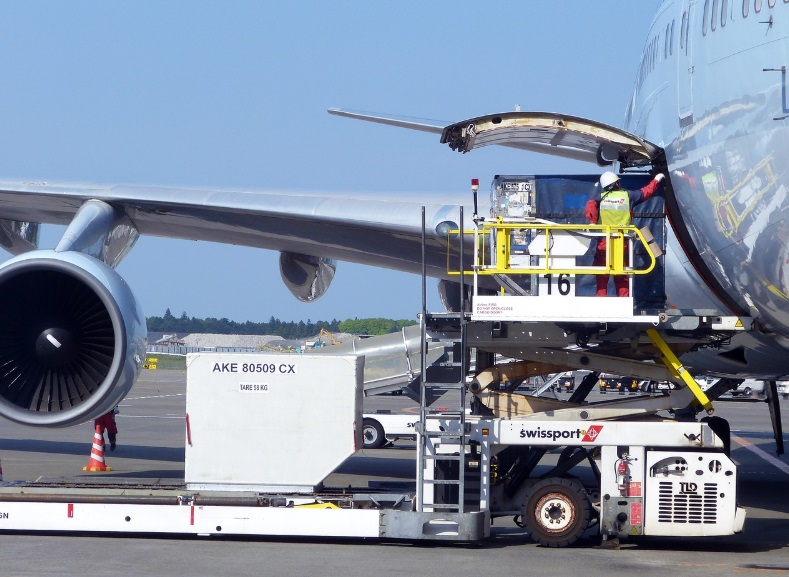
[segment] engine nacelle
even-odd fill
[[[15,257],[0,267],[0,415],[21,424],[48,427],[65,427],[89,421],[109,411],[125,397],[142,369],[147,345],[147,331],[143,312],[128,285],[117,272],[99,260],[81,253],[37,250]]]
[[[336,269],[336,262],[332,259],[286,252],[282,252],[279,259],[281,277],[285,285],[296,298],[303,302],[313,302],[322,296],[328,289],[334,277]]]

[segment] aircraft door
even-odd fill
[[[677,69],[678,115],[680,128],[693,123],[693,109],[692,105],[693,93],[693,77],[694,71],[692,57],[692,30],[696,0],[683,0],[683,9],[680,21],[680,30],[678,48]]]

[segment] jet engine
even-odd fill
[[[11,259],[0,267],[0,415],[21,424],[48,427],[65,427],[91,420],[109,411],[124,398],[139,374],[145,358],[147,334],[144,315],[128,285],[117,272],[99,260],[79,252],[67,251],[35,250]]]

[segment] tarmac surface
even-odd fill
[[[99,534],[66,535],[0,533],[3,576],[78,576],[107,574],[150,576],[261,574],[268,576],[335,575],[366,577],[373,575],[480,575],[484,573],[545,576],[635,574],[642,576],[671,574],[696,575],[789,574],[789,458],[776,456],[766,404],[756,399],[715,403],[717,414],[729,419],[732,429],[732,455],[739,467],[739,501],[748,511],[744,534],[708,539],[646,538],[624,542],[620,550],[598,549],[599,539],[582,540],[566,550],[538,547],[508,518],[495,520],[490,540],[473,546],[352,540],[115,536]],[[105,455],[112,472],[90,473],[81,470],[88,463],[93,433],[92,422],[66,429],[35,429],[0,420],[0,459],[5,481],[70,479],[82,482],[134,481],[169,484],[183,482],[185,429],[185,371],[147,371],[120,407],[118,447]],[[364,486],[371,476],[379,480],[414,481],[414,442],[402,440],[385,449],[364,450],[347,460],[326,484]],[[383,396],[366,399],[365,410],[385,409],[414,411],[415,405],[404,397]],[[789,414],[789,401],[784,400],[781,407]],[[605,399],[596,391],[589,400]]]

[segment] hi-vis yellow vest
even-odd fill
[[[602,193],[599,208],[599,224],[618,226],[627,226],[631,224],[630,202],[628,191],[624,190],[614,190]]]

